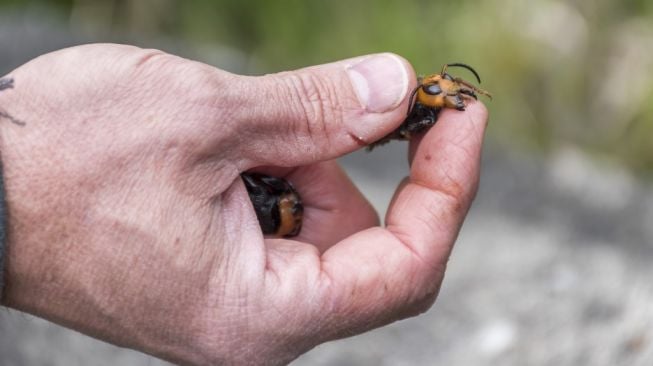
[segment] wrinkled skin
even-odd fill
[[[118,345],[133,348],[182,364],[284,364],[321,342],[362,332],[427,310],[437,296],[449,254],[477,188],[481,145],[487,116],[482,103],[471,103],[465,112],[443,111],[438,122],[426,135],[411,141],[411,173],[398,188],[382,228],[374,210],[333,159],[362,147],[360,141],[376,141],[397,127],[405,117],[408,91],[414,89],[415,73],[399,56],[383,54],[374,59],[396,66],[387,70],[365,57],[283,73],[256,77],[239,76],[157,51],[117,45],[90,45],[63,50],[37,58],[10,73],[15,85],[0,92],[0,109],[24,126],[0,115],[0,152],[4,166],[9,216],[9,234],[3,304],[45,318]],[[301,192],[305,207],[304,228],[296,240],[264,239],[239,173],[250,169],[285,177]],[[370,69],[382,76],[367,89],[354,87]]]

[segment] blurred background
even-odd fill
[[[467,62],[480,73],[484,87],[496,97],[488,104],[491,120],[487,135],[480,191],[462,231],[438,301],[428,313],[357,337],[324,344],[293,362],[297,365],[653,365],[653,192],[651,181],[653,162],[653,1],[569,0],[404,1],[198,0],[72,0],[38,1],[0,0],[0,76],[41,53],[88,42],[120,42],[161,49],[241,74],[265,74],[376,52],[392,51],[406,57],[420,74],[436,73],[447,62]],[[162,361],[103,343],[30,316],[3,309],[0,313],[0,365],[164,365]],[[408,172],[405,144],[394,142],[369,154],[358,152],[340,159],[348,172],[383,216],[396,184]],[[472,79],[464,70],[456,70],[463,78]]]

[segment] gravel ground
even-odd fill
[[[574,149],[564,149],[549,157],[532,157],[490,146],[485,151],[481,187],[477,198],[458,240],[439,299],[428,313],[363,335],[322,345],[295,361],[293,365],[608,365],[653,365],[653,270],[649,263],[653,257],[653,218],[653,189],[617,167],[596,165]],[[24,314],[2,309],[0,313],[0,366],[121,365],[162,365],[166,363],[136,352],[115,347]],[[396,184],[407,172],[403,144],[394,143],[371,154],[356,153],[342,159],[343,165],[382,214]],[[45,22],[32,22],[0,16],[0,74],[36,55],[81,41]],[[232,70],[237,70],[238,54],[230,54],[235,63]]]

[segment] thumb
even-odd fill
[[[240,125],[240,133],[250,142],[242,147],[244,156],[253,165],[297,166],[335,158],[381,138],[398,126],[405,117],[408,92],[415,83],[414,71],[406,60],[394,54],[384,53],[360,57],[303,69],[258,77],[240,77],[240,90],[244,98],[235,113]]]

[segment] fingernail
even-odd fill
[[[379,113],[385,112],[397,108],[406,95],[409,83],[406,67],[402,61],[396,56],[391,54],[380,54],[365,58],[357,63],[348,67],[347,72],[360,102],[368,112]]]

